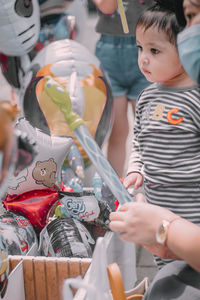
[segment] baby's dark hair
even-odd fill
[[[144,28],[145,31],[151,27],[157,27],[159,32],[160,31],[161,31],[165,33],[168,38],[170,43],[176,45],[176,42],[177,34],[184,29],[178,24],[174,11],[163,6],[162,6],[158,3],[153,6],[149,8],[148,8],[142,13],[137,22],[136,28],[140,26]]]

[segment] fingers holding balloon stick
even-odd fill
[[[125,203],[124,205],[120,205],[117,211],[116,212],[112,212],[109,216],[110,221],[109,226],[111,230],[116,232],[120,232],[120,233],[125,231],[126,229],[126,212],[128,209],[128,208]]]

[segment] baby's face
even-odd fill
[[[138,56],[138,63],[141,71],[149,82],[160,82],[166,85],[176,85],[178,77],[184,72],[180,62],[176,46],[171,43],[165,33],[154,26],[151,27],[146,30],[142,26],[138,26],[136,30],[136,36],[137,44],[139,49]]]
[[[196,24],[200,24],[200,0],[184,0],[183,3],[184,14],[186,19],[187,25],[185,26],[189,27]]]

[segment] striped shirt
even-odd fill
[[[158,83],[154,83],[141,92],[137,104],[133,143],[128,166],[128,173],[137,171],[142,173],[144,180],[144,187],[146,199],[150,203],[164,207],[196,224],[200,224],[200,86],[197,85],[189,87],[180,88],[163,86]]]

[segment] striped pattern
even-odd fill
[[[142,172],[144,177],[144,188],[147,202],[164,207],[185,218],[197,224],[200,224],[200,86],[195,86],[188,88],[181,88],[164,87],[157,83],[146,88],[141,94],[137,102],[136,119],[135,121],[133,147],[129,161],[128,173],[136,171]],[[178,112],[170,114],[174,108],[178,108]],[[172,124],[174,121],[179,120],[179,124]]]

